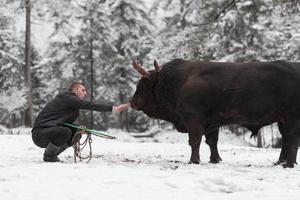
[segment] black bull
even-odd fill
[[[146,71],[133,61],[134,68],[143,76],[139,81],[134,95],[130,102],[133,109],[140,110],[149,116],[153,118],[166,120],[174,124],[177,130],[181,132],[188,132],[191,149],[191,154],[190,163],[200,163],[199,149],[202,136],[206,135],[206,142],[209,146],[211,151],[210,162],[217,163],[221,160],[217,147],[219,126],[233,124],[238,124],[247,128],[255,135],[261,127],[277,122],[282,138],[283,143],[278,163],[280,163],[285,167],[293,167],[296,161],[298,146],[298,140],[300,136],[300,63],[292,63],[280,61],[272,62],[262,62],[240,63],[187,61],[185,60],[177,59],[163,65],[161,70],[155,61],[155,70]]]

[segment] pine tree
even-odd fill
[[[149,18],[146,23],[142,21],[148,17],[144,11],[143,3],[139,1],[134,2],[130,1],[111,1],[93,0],[95,1],[76,2],[70,10],[65,9],[63,13],[58,11],[62,6],[52,10],[55,21],[55,28],[50,40],[49,51],[46,53],[48,58],[44,64],[40,65],[40,69],[51,71],[51,75],[47,79],[56,77],[60,80],[55,88],[63,88],[63,82],[67,83],[74,79],[84,81],[89,91],[91,78],[90,70],[91,60],[94,66],[94,84],[96,85],[94,98],[96,101],[109,102],[116,104],[126,102],[133,91],[133,83],[135,83],[137,76],[135,71],[131,66],[131,61],[133,58],[141,60],[145,59],[151,48],[151,41],[150,30],[151,22]],[[108,120],[112,122],[112,126],[119,126],[124,123],[122,119],[117,122],[114,116],[110,119],[103,113],[95,113],[96,127],[107,128]],[[82,113],[80,118],[84,124],[88,124],[90,116],[86,113]],[[77,28],[72,30],[71,24]]]
[[[31,65],[32,60],[31,57],[31,7],[31,2],[30,0],[26,0],[25,3],[26,22],[25,39],[25,63],[24,70],[25,84],[27,91],[27,102],[25,112],[25,126],[30,127],[32,127],[33,123],[33,109],[32,94]]]
[[[24,82],[24,77],[22,72],[22,68],[24,64],[23,57],[24,59],[24,40],[15,34],[14,27],[14,16],[12,15],[14,8],[14,1],[10,2],[2,1],[0,11],[0,78],[0,94],[1,98],[0,105],[0,113],[1,111],[0,123],[6,124],[6,125],[11,127],[23,125],[24,108],[26,103],[24,96],[26,93]]]
[[[76,17],[82,22],[82,26],[80,30],[80,39],[78,39],[81,43],[81,51],[75,54],[81,55],[78,57],[85,58],[81,61],[82,72],[81,77],[84,77],[84,81],[87,85],[88,90],[94,100],[100,102],[107,102],[111,100],[107,95],[101,96],[93,90],[97,90],[102,81],[103,77],[106,74],[103,70],[103,66],[110,62],[111,62],[111,52],[114,52],[114,48],[112,45],[113,39],[111,36],[112,31],[109,20],[110,12],[108,5],[105,1],[93,0],[95,1],[87,1],[86,4],[79,6],[83,10],[82,15]],[[93,115],[88,116],[86,112],[81,114],[85,119],[85,123],[88,123],[88,121],[92,120],[92,116],[95,118],[95,127],[102,129],[108,129],[108,117],[107,113],[94,113]],[[90,67],[93,66],[93,69]]]
[[[165,62],[172,59],[177,58],[194,59],[198,59],[202,58],[200,53],[205,45],[206,44],[204,38],[208,37],[210,31],[210,27],[213,22],[211,22],[211,16],[208,14],[215,11],[215,3],[210,1],[204,1],[200,0],[192,1],[170,0],[168,1],[156,1],[152,9],[152,15],[155,15],[162,9],[167,13],[162,20],[164,25],[165,26],[159,27],[158,36],[159,40],[155,46],[158,46],[158,50],[154,49],[154,53],[159,59],[161,55],[163,55],[161,59]]]
[[[104,65],[103,70],[106,74],[102,76],[102,84],[105,88],[98,94],[104,96],[111,95],[112,99],[111,99],[115,104],[128,102],[130,97],[133,93],[138,76],[136,72],[132,67],[132,59],[136,59],[144,63],[151,49],[153,42],[151,32],[153,25],[151,20],[145,11],[145,6],[143,2],[138,0],[131,1],[127,0],[112,0],[108,2],[111,10],[112,10],[110,18],[111,20],[111,25],[114,32],[111,32],[113,40],[112,44],[114,48],[111,52],[112,59],[111,59]],[[116,125],[121,128],[129,129],[130,120],[135,121],[137,116],[132,113],[124,112],[118,116],[120,116]],[[130,114],[131,118],[128,118]]]

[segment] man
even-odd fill
[[[122,104],[118,106],[113,106],[105,104],[100,104],[90,101],[85,100],[87,93],[85,87],[82,83],[78,82],[73,82],[69,88],[69,91],[59,94],[50,102],[44,107],[35,120],[34,125],[32,131],[32,138],[34,143],[38,146],[42,148],[46,148],[42,159],[46,162],[58,162],[60,161],[57,156],[66,149],[72,145],[72,138],[76,132],[70,128],[63,126],[63,123],[73,123],[77,118],[79,114],[79,109],[84,109],[88,110],[108,112],[108,111],[121,112],[128,108],[130,104]]]

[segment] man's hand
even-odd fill
[[[80,128],[83,128],[79,131],[80,133],[81,134],[86,134],[86,130],[85,132],[86,126],[80,125]]]
[[[127,104],[122,104],[117,106],[113,106],[113,112],[118,112],[119,113],[127,109],[130,105],[130,103],[125,103]]]

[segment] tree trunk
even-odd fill
[[[91,100],[93,100],[93,79],[94,81],[93,75],[94,77],[93,66],[94,61],[93,58],[93,33],[92,35],[93,31],[93,20],[91,17],[90,22],[90,48],[89,52],[90,62],[90,91],[91,89],[90,94]],[[93,129],[94,122],[93,111],[90,111],[90,115],[91,119],[90,124],[91,129]]]
[[[262,133],[260,129],[257,136],[257,146],[258,148],[262,148],[263,147],[262,140]]]
[[[273,128],[273,123],[271,126],[271,138],[272,136],[271,140],[272,144],[271,143],[273,149],[275,145],[274,143],[274,139]]]
[[[124,122],[123,124],[124,118],[124,113],[122,112],[118,114],[119,116],[119,122],[118,127],[121,129],[125,128],[124,127]],[[122,91],[120,91],[119,96],[119,98],[120,102],[124,102],[124,95]]]
[[[33,104],[32,103],[32,92],[31,73],[31,43],[30,39],[31,31],[31,4],[30,0],[26,0],[26,5],[25,3],[26,11],[26,21],[25,40],[25,68],[24,66],[25,85],[28,91],[27,96],[27,107],[25,110],[25,126],[28,127],[32,127],[33,122],[32,111]]]

